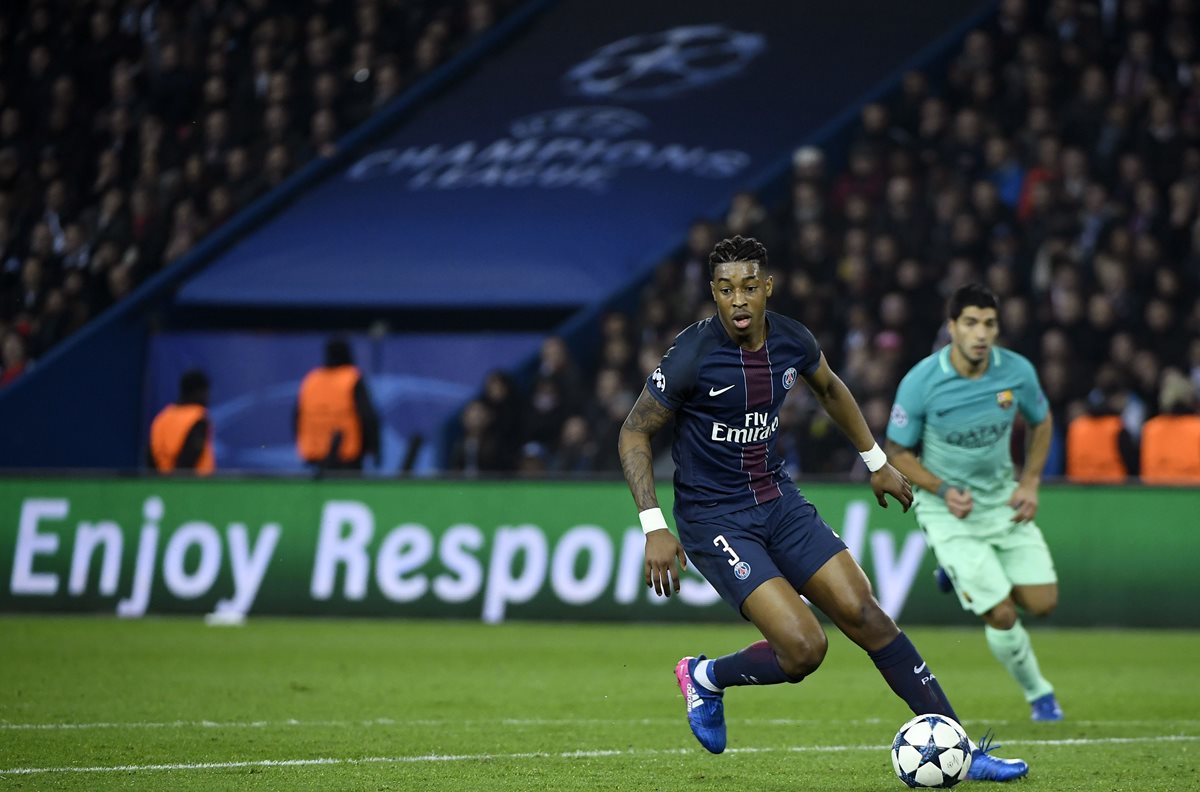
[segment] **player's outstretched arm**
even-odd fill
[[[654,588],[656,594],[668,597],[680,589],[680,567],[675,566],[677,560],[682,568],[686,568],[686,556],[679,541],[668,529],[657,500],[653,477],[653,459],[651,439],[671,418],[672,412],[661,404],[644,388],[619,432],[618,447],[623,472],[639,511],[639,516],[646,539],[644,576],[646,585]]]
[[[885,443],[885,451],[892,464],[907,478],[914,484],[922,488],[936,493],[944,482],[937,476],[925,467],[912,449],[898,444],[888,439]]]
[[[951,485],[927,469],[921,462],[912,449],[898,444],[891,440],[887,440],[885,446],[887,456],[894,466],[912,483],[943,498],[952,514],[961,519],[967,517],[973,508],[973,498],[969,490]]]
[[[822,352],[817,369],[804,379],[821,405],[861,454],[881,453],[856,401],[847,386],[831,369]],[[890,464],[883,460],[882,466],[872,472],[871,484],[880,505],[887,509],[885,494],[891,494],[907,512],[912,500],[911,484]]]

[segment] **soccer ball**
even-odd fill
[[[951,718],[936,714],[926,714],[915,717],[900,728],[893,741],[891,749],[892,765],[898,777],[908,786],[914,788],[950,788],[967,777],[972,758],[970,742],[963,728]]]

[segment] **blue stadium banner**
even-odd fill
[[[528,32],[383,140],[361,151],[344,170],[305,196],[182,288],[179,300],[192,305],[461,306],[492,305],[578,307],[600,300],[653,267],[693,219],[717,213],[735,193],[781,171],[793,147],[910,63],[918,53],[975,16],[980,5],[950,0],[903,3],[845,0],[835,3],[779,3],[772,0],[571,0],[543,13]]]

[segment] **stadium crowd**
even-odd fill
[[[17,378],[31,362],[127,294],[143,280],[186,254],[202,237],[313,158],[332,154],[339,138],[488,27],[513,4],[512,0],[117,0],[18,0],[0,4],[0,387]]]
[[[1084,414],[1118,414],[1126,452],[1156,413],[1194,411],[1200,383],[1200,15],[1195,0],[1002,0],[992,21],[970,33],[944,69],[908,73],[889,95],[862,108],[858,123],[835,142],[844,159],[809,145],[795,151],[790,200],[777,209],[750,192],[736,194],[724,219],[694,223],[679,254],[661,264],[633,314],[607,315],[590,364],[581,366],[562,339],[547,339],[528,389],[501,371],[489,373],[481,396],[466,408],[450,466],[459,471],[575,474],[617,471],[616,434],[644,381],[680,329],[711,312],[706,254],[728,233],[755,236],[768,246],[777,289],[769,307],[805,322],[858,398],[870,425],[882,439],[899,376],[945,341],[943,302],[963,282],[983,281],[1001,298],[1003,343],[1033,359],[1053,409],[1058,434],[1048,473],[1064,471],[1067,423]],[[0,6],[0,388],[18,377],[37,359],[309,160],[334,153],[336,141],[505,13],[517,0],[301,0],[93,0],[85,2],[32,0]],[[779,448],[795,475],[864,475],[858,457],[803,388],[782,415]]]
[[[546,343],[530,393],[514,400],[512,383],[492,373],[483,397],[470,408],[455,465],[460,470],[574,473],[618,470],[616,430],[678,330],[712,312],[706,258],[715,240],[732,233],[758,237],[770,250],[776,292],[768,307],[806,322],[861,404],[869,424],[882,441],[898,379],[910,366],[946,341],[943,301],[958,285],[981,280],[1001,299],[1002,342],[1035,362],[1055,417],[1056,439],[1047,474],[1063,473],[1067,422],[1086,413],[1116,413],[1135,444],[1145,421],[1160,412],[1195,411],[1200,375],[1200,57],[1196,38],[1200,14],[1193,0],[1105,2],[1004,0],[991,23],[970,33],[943,72],[908,72],[892,95],[865,106],[849,137],[845,167],[834,168],[821,149],[805,145],[795,152],[790,202],[776,213],[749,192],[736,195],[722,223],[696,222],[681,253],[661,265],[632,317],[612,315],[604,322],[595,369],[583,372],[556,338]],[[804,388],[796,390],[782,417],[778,447],[795,475],[866,475],[857,455]],[[1024,437],[1017,431],[1013,442],[1020,460]],[[462,453],[463,447],[491,449],[486,455]]]

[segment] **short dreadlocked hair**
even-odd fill
[[[717,242],[709,256],[710,279],[714,278],[716,266],[722,263],[748,261],[753,261],[758,263],[761,269],[765,269],[767,265],[767,251],[764,245],[754,238],[736,235]]]

